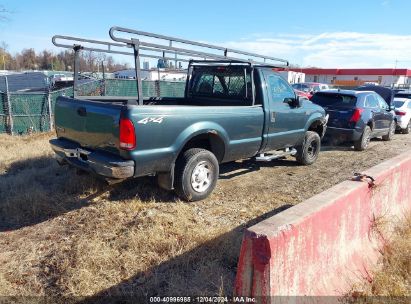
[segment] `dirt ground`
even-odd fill
[[[171,193],[159,189],[152,178],[144,178],[109,186],[87,175],[77,175],[75,171],[57,165],[48,144],[51,134],[22,137],[0,136],[0,295],[38,295],[76,297],[110,295],[114,296],[231,295],[243,228],[302,201],[386,159],[411,149],[411,135],[397,134],[391,142],[373,140],[366,152],[355,152],[349,146],[323,147],[319,160],[310,167],[298,166],[293,158],[267,163],[258,163],[249,160],[222,165],[220,179],[214,193],[205,201],[190,203],[181,202]]]

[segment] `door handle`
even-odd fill
[[[77,114],[80,116],[87,116],[87,112],[85,107],[79,107],[77,110]]]
[[[273,124],[275,121],[275,115],[276,113],[275,112],[271,112],[270,120]]]

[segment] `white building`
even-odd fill
[[[281,76],[291,84],[299,83],[304,82],[306,81],[305,74],[306,73],[294,71],[288,70],[284,70],[286,71],[277,71]]]
[[[141,78],[144,80],[150,80],[155,81],[155,80],[178,81],[186,81],[187,71],[183,70],[159,69],[155,69],[147,70],[141,69]],[[120,79],[135,79],[136,74],[134,69],[129,69],[118,71],[114,73],[114,77]]]
[[[409,87],[411,83],[411,70],[405,69],[331,69],[309,68],[297,69],[305,74],[305,82],[315,82],[331,84],[339,86],[357,86],[369,83],[377,84],[382,86],[393,87]]]

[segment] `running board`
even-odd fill
[[[259,156],[256,156],[255,160],[258,161],[263,162],[267,162],[278,159],[283,158],[287,156],[294,156],[297,152],[298,151],[294,148],[287,148],[283,151],[276,151],[276,153],[271,154],[267,154],[267,155],[264,153],[259,154]]]

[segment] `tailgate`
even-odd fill
[[[328,127],[343,128],[353,128],[353,124],[350,121],[353,115],[355,110],[352,108],[343,108],[333,107],[335,108],[327,107],[322,107],[326,110],[326,114],[329,114],[328,124],[327,125]]]
[[[324,108],[329,117],[327,126],[337,128],[353,128],[354,124],[350,121],[355,111],[357,102],[357,98],[355,95],[351,95],[338,92],[316,92],[311,99],[312,102],[319,105]]]
[[[119,154],[118,146],[119,142],[118,136],[119,132],[119,122],[121,110],[124,105],[107,102],[94,101],[77,99],[60,96],[57,100],[55,108],[55,121],[57,136],[63,138],[79,143],[81,146],[92,149],[100,149]]]

